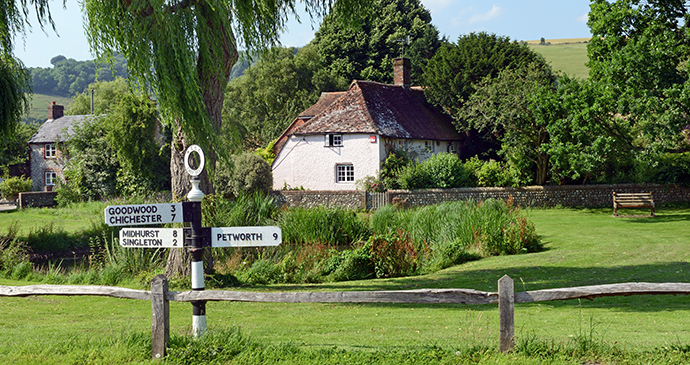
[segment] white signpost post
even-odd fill
[[[192,188],[187,196],[189,202],[181,203],[124,205],[107,206],[104,211],[105,223],[111,226],[124,226],[179,223],[192,223],[190,228],[122,228],[119,233],[119,242],[122,247],[133,248],[175,248],[188,247],[192,257],[192,290],[204,290],[203,255],[204,247],[245,247],[276,246],[283,242],[281,228],[275,226],[259,227],[201,227],[201,202],[204,196],[199,187],[199,176],[203,170],[205,159],[202,149],[197,145],[188,146],[184,159],[186,170],[191,177]],[[197,337],[206,331],[205,301],[193,301],[193,332]],[[199,166],[193,169],[189,164],[189,158],[194,151],[199,155]]]

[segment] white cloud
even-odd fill
[[[488,21],[497,17],[503,12],[502,8],[495,5],[493,5],[491,9],[488,12],[480,14],[476,14],[472,16],[469,20],[470,25],[471,24],[479,22],[483,22]]]
[[[575,21],[577,22],[586,23],[588,20],[588,14],[585,14],[581,16],[576,18]]]

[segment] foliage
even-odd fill
[[[11,39],[14,32],[5,33],[5,21],[0,22],[0,67],[0,100],[2,100],[2,104],[0,108],[0,137],[5,138],[12,135],[15,129],[21,120],[22,115],[30,108],[30,100],[28,95],[31,91],[31,80],[30,76],[19,59],[14,58],[11,53],[12,49],[5,49],[7,37]],[[4,5],[10,4],[14,4],[14,0],[4,3]],[[5,15],[3,10],[0,16]]]
[[[237,196],[243,194],[251,194],[255,192],[260,192],[268,196],[273,186],[273,179],[270,165],[262,158],[251,152],[241,154],[232,157],[234,168],[229,183],[232,188],[232,192]]]
[[[276,140],[297,115],[317,101],[321,92],[347,88],[347,82],[336,83],[318,74],[322,67],[314,48],[309,45],[298,50],[294,48],[274,48],[246,70],[244,75],[230,82],[225,91],[225,101],[223,107],[223,120],[232,123],[226,125],[226,134],[233,135],[230,129],[239,126],[239,141],[232,143],[245,149],[254,149],[269,144],[269,141]]]
[[[476,92],[471,95],[458,114],[460,120],[466,121],[479,130],[487,130],[500,137],[502,154],[517,165],[526,165],[522,172],[528,176],[532,176],[537,185],[543,185],[547,180],[549,164],[547,149],[549,141],[548,124],[553,120],[561,118],[564,113],[556,99],[555,80],[549,67],[539,63],[533,63],[523,68],[505,69],[494,78],[485,78],[476,87]]]
[[[31,136],[36,132],[37,128],[33,126],[24,124],[19,124],[15,130],[0,140],[0,176],[8,174],[9,166],[12,165],[25,163],[29,161],[29,150],[27,147],[27,143]]]
[[[515,42],[510,42],[509,38],[481,32],[462,36],[454,43],[444,43],[430,60],[424,72],[423,77],[425,85],[425,95],[429,102],[441,108],[452,116],[461,129],[468,128],[459,112],[465,102],[474,92],[477,84],[486,78],[495,78],[502,70],[522,68],[530,63],[536,63],[542,66],[547,65],[542,57],[529,49],[528,45]]]
[[[679,1],[662,1],[620,0],[613,2],[598,0],[591,2],[588,24],[593,36],[588,48],[590,79],[602,85],[602,92],[598,97],[598,103],[609,105],[610,114],[625,116],[616,122],[633,129],[633,145],[644,154],[658,154],[677,148],[682,139],[681,131],[687,124],[690,101],[687,54],[690,46],[690,39],[686,35],[690,18],[687,3]]]
[[[51,59],[52,68],[48,67],[44,68],[39,67],[35,68],[29,68],[31,76],[34,93],[47,94],[68,97],[74,96],[83,91],[87,90],[88,86],[97,81],[112,81],[116,78],[127,78],[128,74],[126,60],[118,54],[113,57],[113,61],[110,66],[96,63],[92,60],[84,61],[79,61],[59,55]],[[80,114],[90,114],[87,112]]]
[[[313,208],[289,208],[281,214],[278,220],[278,224],[282,230],[283,240],[286,244],[297,245],[316,243],[327,245],[348,245],[366,239],[369,234],[367,225],[358,218],[354,212],[339,208],[326,208],[321,206]]]
[[[19,193],[26,192],[30,192],[32,189],[32,180],[23,176],[12,176],[0,180],[0,197],[6,200],[14,202],[18,197]]]
[[[517,187],[520,183],[520,171],[510,165],[503,162],[491,160],[489,161],[481,161],[475,157],[473,158],[480,164],[474,173],[476,177],[477,186],[483,186],[487,187],[494,186],[510,186]]]
[[[385,188],[383,182],[379,178],[372,176],[367,176],[357,181],[356,184],[358,190],[362,190],[367,192],[374,193],[383,192]]]
[[[20,276],[22,280],[27,275],[15,275],[14,271],[20,268],[19,270],[23,270],[22,266],[26,267],[27,265],[31,270],[31,265],[29,261],[29,255],[31,251],[30,247],[24,242],[19,239],[18,234],[18,228],[16,224],[11,224],[8,228],[6,235],[0,235],[0,275],[13,277]]]
[[[401,211],[390,207],[377,210],[371,218],[374,235],[389,234],[401,229],[409,233],[416,250],[424,252],[428,244],[430,252],[428,259],[425,263],[425,269],[433,271],[461,263],[481,256],[524,253],[540,251],[543,246],[536,234],[533,224],[527,221],[513,205],[511,199],[507,202],[492,199],[479,203],[468,201],[447,202],[436,205],[423,207],[409,211],[405,210]]]
[[[275,159],[274,146],[278,139],[274,139],[267,144],[266,147],[262,148],[257,148],[255,152],[255,154],[256,154],[262,158],[270,165],[272,165],[272,164]]]
[[[268,0],[255,3],[238,3],[232,0],[206,0],[198,2],[161,3],[123,2],[119,0],[87,0],[82,4],[86,14],[86,33],[93,51],[101,58],[111,59],[115,52],[120,52],[127,61],[129,71],[139,84],[149,86],[158,99],[163,119],[174,125],[174,131],[182,149],[187,142],[200,144],[209,156],[208,161],[212,171],[216,156],[227,156],[226,146],[218,142],[222,127],[221,112],[225,89],[238,56],[238,46],[242,46],[250,52],[276,45],[289,16],[297,13],[295,0]],[[343,20],[352,20],[368,6],[358,1],[308,1],[303,5],[310,15],[322,15],[333,5],[333,14],[339,14]],[[173,186],[173,191],[178,191],[180,186]]]
[[[422,260],[422,254],[416,250],[412,242],[409,234],[400,228],[397,232],[370,236],[364,247],[369,248],[373,265],[374,273],[377,278],[408,276],[416,273],[416,271]]]
[[[90,114],[101,115],[111,113],[121,98],[130,92],[130,89],[126,79],[121,77],[117,77],[111,81],[99,81],[91,83],[81,90],[82,92],[76,93],[72,99],[72,103],[65,113],[68,115],[86,115]],[[93,92],[94,109],[92,114],[91,107],[91,89]]]
[[[96,117],[91,118],[76,129],[68,144],[69,158],[64,172],[66,180],[60,182],[58,188],[58,202],[62,204],[83,200],[96,200],[113,196],[117,194],[135,195],[170,189],[169,150],[166,145],[159,149],[158,113],[154,102],[143,95],[130,91],[122,78],[111,82],[102,82],[90,85],[99,92],[94,100]],[[87,113],[86,92],[77,97],[69,112]]]
[[[469,178],[468,173],[465,169],[463,164],[456,154],[448,153],[440,153],[432,156],[421,163],[422,167],[430,177],[431,182],[431,186],[438,188],[454,188],[468,186]]]
[[[414,161],[409,156],[407,151],[400,150],[398,151],[391,151],[384,162],[381,164],[380,173],[380,177],[386,189],[399,189],[401,187],[398,181],[400,175],[405,168],[409,165],[414,164]]]
[[[259,192],[255,192],[252,194],[241,194],[234,200],[223,199],[223,197],[214,195],[206,195],[202,203],[202,216],[204,220],[204,226],[210,227],[257,226],[262,226],[274,224],[278,214],[278,210],[272,197]]]
[[[471,180],[470,173],[466,171],[462,162],[455,154],[447,153],[441,153],[432,156],[426,160],[420,163],[409,163],[400,172],[397,181],[397,185],[404,189],[452,188],[467,186],[471,185]]]
[[[421,75],[428,61],[440,46],[439,32],[431,23],[431,15],[418,0],[376,0],[371,3],[372,10],[365,15],[360,28],[345,27],[332,16],[325,18],[311,43],[320,56],[323,68],[320,73],[332,79],[348,82],[353,79],[392,83],[393,79],[393,59],[400,57],[404,46],[406,57],[410,58],[412,66],[411,78],[413,84],[421,84]],[[410,39],[410,44],[402,44],[408,35]]]
[[[641,180],[647,182],[652,182],[666,184],[682,184],[680,185],[690,186],[690,152],[686,152],[682,153],[667,153],[660,156],[653,167],[648,167],[641,172]]]
[[[32,181],[22,176],[20,177],[9,177],[0,182],[0,192],[3,198],[7,200],[16,200],[19,193],[31,191],[32,187]]]

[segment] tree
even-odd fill
[[[591,3],[588,24],[593,35],[588,47],[590,79],[602,85],[601,101],[612,104],[611,114],[621,116],[618,121],[634,131],[634,147],[641,151],[640,156],[653,156],[665,151],[677,149],[683,138],[681,131],[689,122],[690,102],[689,63],[690,39],[688,35],[690,16],[687,2],[675,0],[621,0],[612,2],[600,0],[595,0]]]
[[[16,34],[25,34],[26,27],[30,27],[27,17],[29,13],[29,5],[34,7],[39,25],[43,29],[46,22],[54,28],[54,24],[51,17],[47,0],[9,0],[3,2],[0,8],[0,101],[0,138],[10,135],[19,122],[24,111],[28,109],[29,105],[28,95],[31,91],[31,79],[22,62],[13,56],[14,47],[13,41]]]
[[[463,120],[471,122],[474,127],[480,130],[488,130],[497,135],[501,141],[501,150],[510,163],[518,166],[522,172],[533,171],[533,177],[527,178],[525,182],[533,180],[539,185],[543,185],[547,180],[549,165],[548,145],[549,141],[548,125],[553,120],[563,118],[564,111],[556,100],[556,81],[549,67],[539,63],[533,63],[524,68],[503,69],[494,80],[489,74],[477,85],[477,89],[464,104],[458,116]]]
[[[276,43],[289,15],[295,14],[296,0],[212,0],[169,2],[136,2],[128,0],[86,0],[83,4],[87,14],[87,33],[92,49],[98,56],[108,58],[118,50],[127,60],[130,73],[142,85],[150,86],[159,101],[163,117],[173,126],[174,136],[171,164],[173,195],[179,198],[185,196],[189,188],[189,177],[184,170],[183,154],[188,144],[199,143],[209,156],[206,172],[214,167],[217,154],[227,155],[218,142],[222,124],[221,114],[225,89],[233,66],[238,58],[237,43],[241,43],[249,50],[261,49]],[[352,0],[308,0],[303,3],[310,15],[323,15],[331,6],[340,19],[353,20],[367,4]],[[205,173],[200,187],[208,194],[214,191]]]
[[[454,117],[460,130],[468,129],[466,125],[458,115],[464,103],[475,92],[475,85],[487,77],[494,78],[504,69],[519,69],[531,63],[547,65],[542,57],[529,49],[528,45],[511,42],[509,38],[482,32],[460,36],[455,44],[445,42],[429,62],[423,75],[425,86],[425,95],[429,102],[441,108]]]
[[[412,60],[412,82],[420,85],[422,71],[428,61],[440,46],[439,32],[431,23],[431,16],[428,10],[423,7],[419,0],[377,0],[372,2],[372,10],[364,19],[360,30],[345,26],[333,16],[326,17],[320,27],[311,43],[317,51],[323,62],[324,72],[335,78],[341,78],[348,82],[354,79],[393,83],[393,59],[401,56],[403,48],[407,57]],[[409,35],[410,44],[403,43]]]
[[[321,77],[322,64],[312,45],[309,45],[298,50],[291,48],[277,48],[246,70],[243,76],[230,81],[226,90],[223,119],[234,121],[239,128],[242,150],[252,150],[266,145],[271,141],[279,137],[297,115],[318,100],[321,91],[344,89],[348,83],[338,83],[329,77]],[[231,135],[230,131],[226,131],[223,135]]]
[[[225,90],[234,65],[238,58],[238,41],[250,51],[275,45],[289,15],[296,13],[297,0],[211,0],[168,2],[117,0],[86,0],[82,3],[87,14],[87,33],[91,47],[99,57],[109,58],[117,51],[127,59],[130,74],[142,85],[147,85],[157,97],[163,117],[173,129],[174,135],[171,147],[171,186],[173,194],[178,199],[185,196],[189,189],[189,177],[184,168],[184,152],[187,146],[195,143],[201,145],[208,156],[200,187],[206,194],[214,192],[207,171],[215,166],[216,155],[227,156],[218,140],[222,129],[222,110]],[[331,13],[344,21],[353,23],[369,4],[354,0],[305,0],[303,4],[311,16],[322,16],[332,7]],[[182,273],[187,261],[179,250],[174,250],[169,256],[167,274]]]

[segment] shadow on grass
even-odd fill
[[[514,279],[516,292],[547,289],[634,282],[688,282],[687,276],[690,271],[690,262],[669,262],[656,264],[612,267],[608,268],[596,267],[584,267],[580,268],[547,266],[541,266],[485,270],[469,270],[461,271],[457,267],[426,276],[411,277],[308,285],[275,285],[251,288],[252,291],[367,291],[456,288],[493,292],[497,292],[497,282],[504,274]],[[690,296],[653,295],[640,295],[628,297],[595,298],[594,301],[580,300],[591,307],[614,308],[618,310],[645,311],[665,311],[664,303],[677,303],[676,307],[690,309]],[[406,306],[437,307],[439,304],[366,304],[372,305],[408,307]],[[571,306],[575,300],[569,300],[567,304],[556,304],[564,301],[544,302],[551,306],[566,305]],[[490,306],[470,306],[477,309]],[[446,305],[450,307],[465,305]]]

